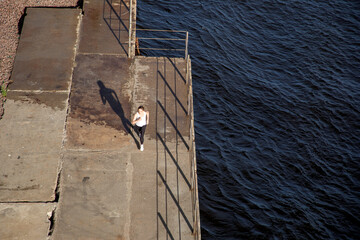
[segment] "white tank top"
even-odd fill
[[[147,123],[146,119],[146,115],[147,115],[145,111],[143,117],[141,117],[140,116],[140,115],[137,111],[136,115],[136,119],[139,118],[140,117],[140,119],[140,121],[136,122],[136,125],[140,127],[145,126]]]

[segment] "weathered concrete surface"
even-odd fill
[[[76,29],[79,22],[80,10],[74,9],[27,9],[27,13],[11,79],[15,82],[10,86],[5,107],[5,114],[0,122],[0,144],[1,148],[0,165],[0,204],[0,239],[47,239],[50,225],[47,214],[52,211],[56,203],[45,203],[55,200],[55,192],[61,163],[65,124],[67,110],[69,90],[75,53],[76,37]]]
[[[21,239],[32,240],[47,239],[50,226],[50,222],[48,218],[52,212],[55,208],[56,204],[52,203],[45,203],[23,204],[8,204],[0,203],[0,238],[3,240],[23,240]]]
[[[130,116],[130,100],[132,93],[132,86],[130,80],[130,72],[131,62],[126,58],[117,56],[95,55],[85,55],[81,54],[76,57],[76,66],[74,73],[70,99],[71,110],[69,116],[67,126],[68,130],[66,146],[70,148],[118,149],[119,145],[128,144],[129,141],[124,137],[130,130],[131,125],[129,120]]]
[[[128,154],[110,153],[103,151],[99,152],[68,152],[64,159],[64,166],[63,175],[61,183],[61,196],[57,213],[57,220],[54,235],[54,239],[131,239],[124,236],[124,229],[131,227],[127,224],[128,212],[128,192],[131,191],[131,186],[127,185],[128,179],[126,172],[132,171]]]
[[[79,21],[80,13],[80,9],[74,9],[28,8],[24,24],[11,78],[14,82],[11,86],[11,90],[68,90],[72,71],[77,26]]]
[[[189,158],[187,152],[178,154],[165,151],[163,147],[157,145],[156,140],[147,140],[144,152],[140,152],[134,144],[130,147],[119,147],[118,151],[99,151],[95,152],[69,151],[65,154],[61,183],[61,194],[59,206],[56,212],[56,224],[53,239],[167,239],[166,234],[170,235],[175,239],[193,239],[191,232],[192,218],[190,190],[188,184],[190,171],[188,162]]]
[[[6,113],[0,123],[1,134],[0,135],[0,146],[6,146],[2,150],[0,161],[0,201],[49,201],[54,200],[58,168],[60,157],[60,151],[62,146],[64,125],[66,114],[66,108],[53,108],[42,104],[34,103],[24,95],[19,101],[19,96],[16,96],[16,101],[12,100],[12,92],[9,92],[9,98],[6,103]],[[65,94],[56,94],[59,101],[58,105],[62,107],[66,104],[67,98]],[[47,98],[43,96],[39,98]]]
[[[18,101],[26,103],[42,105],[49,107],[54,110],[66,111],[67,107],[68,95],[69,95],[67,91],[40,92],[32,91],[13,91],[11,88],[8,93],[7,98],[14,101]]]
[[[92,0],[90,1],[84,1],[84,11],[83,22],[80,33],[80,42],[79,53],[86,53],[117,54],[127,56],[129,36],[128,32],[129,26],[129,12],[128,8],[129,4],[129,0],[120,1],[122,0]]]
[[[5,105],[6,112],[0,123],[0,145],[4,147],[0,159],[1,166],[7,166],[0,168],[0,201],[12,202],[17,201],[50,201],[54,200],[64,134],[64,127],[67,111],[68,91],[72,72],[76,41],[76,29],[78,25],[80,13],[80,9],[54,9],[28,8],[25,20],[13,71],[12,78],[14,82],[10,87],[7,101]]]
[[[185,82],[179,74],[184,74],[183,60],[162,58],[137,58],[132,62],[110,55],[82,55],[77,57],[77,66],[74,72],[73,86],[70,96],[70,110],[67,127],[65,151],[60,189],[60,199],[53,239],[192,239],[192,216],[190,184],[190,164],[188,151],[189,125],[185,110],[187,95]],[[138,150],[138,138],[132,129],[125,130],[123,123],[131,119],[130,109],[134,112],[139,104],[143,104],[150,113],[150,124],[147,129],[144,153]],[[101,100],[101,95],[106,95],[106,105]],[[103,83],[97,84],[99,78]],[[127,67],[119,67],[120,64]]]
[[[58,91],[54,83],[38,84],[39,89],[50,85],[47,92],[24,91],[23,87],[10,91],[4,119],[0,121],[0,129],[6,129],[0,136],[0,144],[5,143],[11,146],[5,154],[10,159],[1,159],[0,165],[10,167],[0,171],[0,197],[5,196],[1,201],[53,201],[57,177],[60,169],[59,199],[55,213],[54,229],[51,239],[193,239],[192,230],[192,203],[190,187],[189,134],[190,123],[187,115],[187,87],[185,83],[185,61],[181,59],[139,57],[129,61],[122,52],[116,50],[115,43],[119,48],[119,43],[107,39],[101,16],[103,0],[85,0],[84,17],[81,26],[79,49],[76,56],[70,94],[66,90]],[[140,104],[150,111],[150,123],[146,130],[145,151],[139,151],[138,137],[129,124],[133,115]],[[10,215],[0,215],[0,222],[11,221]],[[47,208],[40,206],[39,212],[44,212]],[[11,232],[12,237],[20,235],[22,230],[15,234]],[[34,229],[38,226],[38,222],[34,221]],[[112,34],[108,25],[106,30]],[[58,78],[52,78],[47,81],[53,81]]]

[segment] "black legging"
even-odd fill
[[[141,127],[140,127],[136,125],[135,124],[135,128],[140,138],[140,143],[143,144],[144,142],[144,136],[146,128],[146,125],[145,125]]]

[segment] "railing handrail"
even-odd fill
[[[163,29],[137,29],[137,31],[147,31],[162,32],[188,32],[184,30],[179,30]]]
[[[184,58],[187,59],[188,53],[188,38],[189,34],[188,31],[180,30],[159,29],[158,29],[136,29],[136,31],[158,32],[177,33],[184,33],[186,37],[182,38],[160,37],[137,37],[138,40],[149,40],[168,41],[184,41],[185,43],[185,47],[183,48],[150,48],[152,47],[144,48],[138,47],[137,49],[141,50],[145,50],[164,51],[184,51]]]
[[[141,50],[151,50],[166,51],[185,51],[182,49],[173,49],[159,48],[138,48],[139,50],[143,49]]]
[[[175,38],[156,38],[142,37],[138,37],[138,39],[153,40],[157,40],[172,41],[184,41],[187,39]]]

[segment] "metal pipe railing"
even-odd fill
[[[185,33],[188,31],[183,30],[179,30],[163,29],[137,29],[137,31],[146,31],[161,32],[181,32]]]
[[[129,34],[128,45],[128,56],[129,58],[133,55],[131,54],[132,52],[132,30],[133,32],[132,27],[133,23],[132,22],[132,15],[133,11],[132,6],[132,0],[128,1],[130,2],[129,7],[130,8],[129,11],[129,29],[128,36]]]
[[[172,51],[185,51],[182,49],[174,49],[168,48],[170,49],[164,48],[137,48],[140,50],[157,50]]]
[[[186,34],[185,47],[185,59],[187,62],[188,58],[188,33],[186,30]]]
[[[178,51],[176,52],[183,51],[184,53],[184,58],[187,59],[188,53],[188,31],[178,30],[173,30],[153,29],[137,29],[136,31],[154,32],[171,33],[184,33],[186,37],[182,38],[160,37],[137,37],[138,40],[148,40],[153,41],[151,40],[164,41],[169,41],[167,42],[174,41],[182,41],[186,42],[184,48],[170,48],[142,47],[144,48],[139,47],[138,49],[141,50],[145,50],[164,51]]]
[[[189,155],[191,167],[190,179],[191,187],[192,202],[193,206],[192,205],[193,217],[193,234],[197,240],[201,239],[200,216],[198,191],[197,172],[196,154],[195,139],[194,117],[193,100],[192,80],[191,71],[191,60],[189,54],[186,59],[186,64],[187,72],[186,79],[188,86],[188,113],[190,117],[190,131]]]

